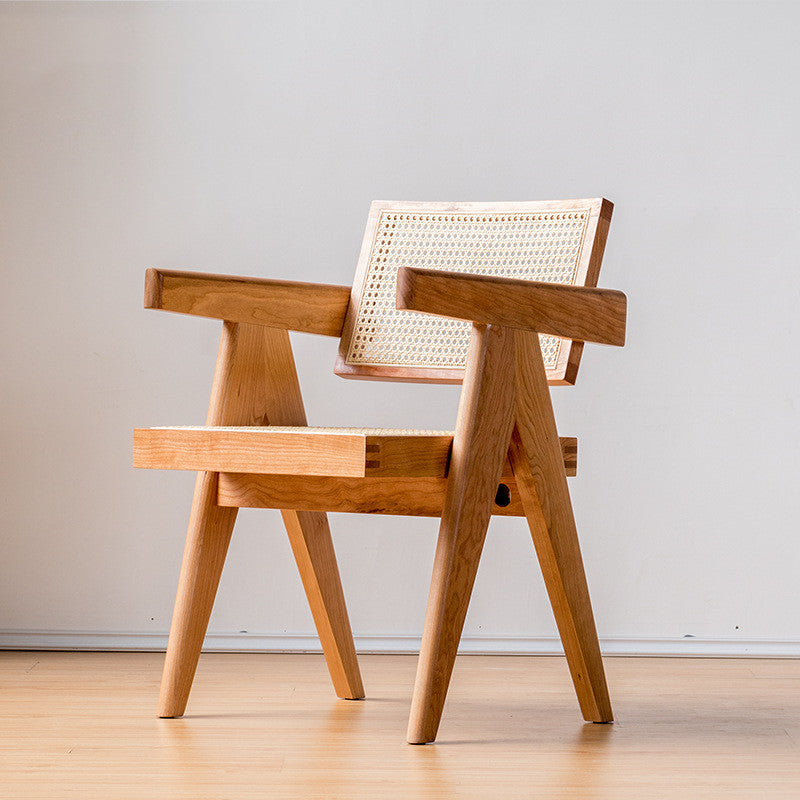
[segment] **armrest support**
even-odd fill
[[[350,288],[342,286],[153,269],[147,269],[145,283],[145,307],[270,327],[338,337],[341,333],[350,297]]]
[[[620,291],[550,283],[405,267],[398,271],[397,294],[397,308],[462,319],[480,323],[525,329],[570,339],[622,346],[625,340],[626,296]]]

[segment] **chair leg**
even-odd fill
[[[197,480],[159,699],[159,717],[176,717],[184,713],[238,510],[217,505],[217,474],[200,472]],[[306,418],[287,331],[255,325],[224,322],[206,425],[306,425]],[[363,688],[326,515],[320,512],[282,511],[283,516],[337,695],[354,699],[364,697]]]
[[[326,513],[321,512],[282,510],[283,519],[337,696],[348,699],[360,699],[365,696],[329,526]],[[305,426],[307,422],[305,411],[288,333],[282,330],[263,328],[265,369],[270,389],[266,398],[266,417],[271,425]]]
[[[365,696],[330,531],[326,513],[318,512],[285,510],[282,514],[292,548],[337,696],[347,699],[361,699]]]
[[[538,338],[536,334],[517,332],[517,420],[509,453],[517,486],[529,526],[584,719],[595,722],[612,722],[613,716],[580,548]]]
[[[434,741],[437,733],[497,488],[507,451],[513,420],[514,379],[513,366],[513,331],[474,325],[452,452],[446,496],[440,528],[407,737],[411,744],[421,744]]]
[[[237,514],[238,509],[217,506],[217,473],[198,473],[195,489],[161,685],[158,714],[162,717],[181,717],[185,710]],[[256,326],[224,322],[223,326],[206,423],[210,425],[258,424],[264,416],[263,400],[254,379],[263,358],[262,330]]]
[[[159,717],[179,717],[184,714],[217,590],[238,509],[216,506],[217,473],[198,473],[190,520],[161,686],[158,713]]]

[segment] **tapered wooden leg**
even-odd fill
[[[517,486],[530,529],[584,719],[596,722],[611,722],[613,717],[583,563],[566,478],[538,336],[532,333],[516,331],[517,388],[516,421],[509,454]]]
[[[337,696],[348,699],[360,699],[365,696],[328,521],[325,512],[284,510],[282,516]],[[266,329],[265,348],[267,379],[270,389],[266,413],[270,425],[305,426],[307,422],[289,338],[286,330]]]
[[[161,686],[158,713],[159,717],[178,717],[184,714],[238,510],[216,506],[216,473],[198,473],[190,520]]]
[[[513,359],[514,331],[475,325],[473,331],[449,469],[447,490],[439,534],[408,730],[408,741],[417,745],[435,740],[500,476],[506,455],[513,421],[514,378]]]
[[[161,686],[158,714],[162,717],[182,716],[185,710],[238,510],[217,506],[217,473],[198,473]],[[223,328],[206,425],[257,424],[263,421],[265,411],[253,379],[258,370],[262,347],[258,327],[225,322]]]
[[[336,694],[345,699],[364,699],[364,691],[328,522],[326,514],[312,511],[282,511],[282,515],[321,643]]]
[[[180,716],[184,713],[238,509],[217,506],[217,474],[199,473],[196,486],[161,689],[158,714],[163,717]],[[260,326],[225,322],[223,330],[206,425],[306,425],[305,414],[287,332]],[[327,519],[325,513],[282,511],[336,691],[342,697],[363,698],[363,689]]]

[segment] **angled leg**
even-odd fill
[[[514,383],[514,332],[506,329],[474,325],[452,451],[445,502],[440,527],[408,731],[408,742],[418,744],[434,741],[437,732],[500,476],[507,452],[513,421]]]
[[[596,722],[611,722],[613,717],[565,473],[538,337],[535,333],[516,331],[517,394],[516,421],[509,453],[519,493],[525,512],[584,719]]]
[[[238,510],[234,508],[223,508],[216,505],[217,473],[198,473],[168,644],[166,659],[162,677],[158,711],[159,717],[179,717],[184,714]]]
[[[347,699],[363,699],[365,695],[355,649],[326,513],[321,512],[285,510],[281,512],[326,660],[328,668],[337,696]]]
[[[238,509],[217,506],[217,477],[215,473],[198,474],[161,688],[159,716],[174,717],[184,713]],[[306,424],[287,332],[281,330],[225,322],[224,326],[206,425],[299,424]],[[363,697],[363,691],[326,516],[319,512],[286,512],[284,516],[337,694],[344,697]]]
[[[347,699],[363,699],[364,691],[327,516],[324,512],[283,510],[282,516],[337,696]],[[267,419],[271,425],[304,426],[307,422],[288,333],[283,330],[265,328],[264,332],[266,361],[265,368],[269,390],[266,407]]]
[[[162,717],[178,717],[184,714],[238,510],[216,506],[217,478],[216,473],[198,473],[162,679],[158,714]],[[224,322],[206,425],[257,424],[263,421],[265,411],[257,401],[251,376],[258,365],[259,345],[259,329],[252,326]]]

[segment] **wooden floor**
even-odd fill
[[[192,798],[375,798],[581,798],[800,798],[800,661],[607,658],[606,666],[618,721],[613,726],[582,723],[564,659],[552,657],[463,656],[458,659],[437,745],[409,746],[404,740],[416,659],[408,656],[361,656],[368,701],[345,701],[334,698],[321,655],[208,654],[203,656],[185,719],[157,720],[155,710],[163,654],[0,652],[0,798]]]

